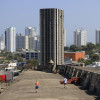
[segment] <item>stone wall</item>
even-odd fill
[[[64,72],[65,70],[64,75],[68,78],[75,77],[79,77],[81,79],[80,84],[80,86],[81,84],[83,88],[88,90],[89,92],[98,94],[99,96],[100,94],[100,74],[92,72],[93,71],[89,71],[83,68],[83,69],[77,67],[77,68],[73,66],[66,66]]]

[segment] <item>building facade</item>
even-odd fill
[[[6,29],[5,34],[5,50],[6,50],[10,52],[16,52],[16,28],[14,27],[10,27]]]
[[[64,30],[64,47],[66,47],[66,30]]]
[[[97,29],[96,32],[96,44],[100,44],[100,29]]]
[[[38,38],[39,40],[37,33],[37,28],[35,27],[26,27],[25,30],[25,36],[28,36],[29,40],[29,44],[28,42],[29,46],[28,45],[29,49],[30,50],[39,50],[39,44],[38,40],[39,42]]]
[[[40,35],[37,35],[36,47],[36,49],[40,51]]]
[[[41,65],[48,65],[49,61],[51,60],[53,61],[55,66],[57,65],[61,65],[64,64],[64,11],[59,9],[52,8],[50,9],[40,9],[40,60]]]
[[[25,49],[27,50],[31,49],[29,47],[29,36],[25,36]]]
[[[78,61],[81,57],[83,60],[85,56],[85,52],[83,51],[81,52],[64,52],[64,59],[72,59],[72,61]]]
[[[5,34],[2,34],[0,38],[0,50],[4,50],[5,48]]]
[[[25,55],[26,60],[33,59],[37,59],[40,63],[40,51],[27,51],[25,54]]]
[[[35,27],[26,27],[25,30],[25,36],[29,36],[33,37],[37,35],[37,28]]]
[[[16,50],[23,49],[25,49],[25,36],[22,36],[22,34],[17,34],[16,37]]]
[[[36,41],[37,43],[37,38],[29,36],[22,36],[21,34],[17,34],[16,37],[16,50],[22,49],[31,50],[37,50],[36,47],[37,49],[37,45]]]
[[[37,36],[33,36],[35,37],[29,37],[29,49],[32,50],[37,50]]]
[[[87,39],[87,34],[86,30],[81,29],[81,30],[76,29],[78,30],[74,31],[74,45],[79,46],[86,45]]]

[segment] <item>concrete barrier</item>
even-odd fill
[[[99,96],[100,94],[100,74],[92,72],[93,71],[89,71],[83,68],[81,68],[77,66],[78,67],[70,66],[66,66],[65,68],[65,72],[64,73],[66,77],[67,75],[67,78],[76,77],[77,77],[81,78],[81,82],[80,83],[85,90],[86,88],[89,92],[98,94]]]

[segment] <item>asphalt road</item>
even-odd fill
[[[88,95],[85,90],[82,90],[79,88],[80,87],[73,84],[67,84],[65,89],[63,85],[58,82],[64,79],[63,78],[61,75],[57,74],[49,73],[38,71],[23,71],[20,75],[16,80],[16,81],[11,84],[0,96],[0,100],[95,100],[95,96],[91,95]],[[39,87],[38,91],[36,94],[35,89],[35,84],[36,80],[38,80],[40,84]]]

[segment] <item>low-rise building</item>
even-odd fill
[[[88,67],[100,67],[100,62],[92,62],[92,64],[85,66]]]
[[[11,67],[16,67],[17,65],[17,63],[9,63],[8,66]]]
[[[81,58],[84,59],[85,55],[85,51],[81,51],[73,52],[66,52],[65,50],[64,54],[64,58],[65,60],[68,59],[72,59],[72,61],[78,61],[80,57]]]
[[[26,52],[25,56],[26,60],[31,59],[38,59],[40,62],[40,51],[26,51]]]
[[[87,60],[89,59],[89,55],[85,55],[84,59]]]

